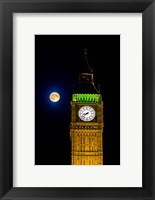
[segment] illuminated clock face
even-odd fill
[[[83,121],[92,121],[95,117],[95,112],[94,108],[93,108],[90,106],[84,106],[80,108],[78,112],[79,118]]]

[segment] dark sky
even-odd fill
[[[85,46],[88,50],[88,58],[89,64],[93,67],[95,83],[100,85],[104,103],[104,122],[105,124],[103,136],[103,144],[104,164],[109,165],[120,165],[120,36],[118,35],[36,35],[35,38],[35,165],[70,165],[70,151],[71,151],[69,130],[70,120],[70,103],[74,87],[77,82],[80,69],[82,64],[83,53]],[[57,103],[53,103],[49,100],[49,96],[52,91],[56,91],[60,94],[61,98]]]

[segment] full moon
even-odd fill
[[[52,92],[49,97],[52,102],[58,102],[60,99],[60,95],[56,92]]]

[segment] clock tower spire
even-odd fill
[[[83,72],[92,73],[93,73],[93,69],[91,67],[88,62],[88,51],[85,47],[84,49],[84,57],[83,55],[84,59],[83,57],[84,61],[83,63],[82,70]]]
[[[88,53],[87,49],[84,49],[84,57],[83,64],[81,68],[81,70],[79,76],[79,81],[77,85],[76,85],[74,89],[75,93],[81,93],[85,94],[87,93],[98,94],[99,92],[99,91],[96,87],[94,83],[94,76],[92,67],[89,65],[88,60],[88,56],[87,58]]]
[[[103,165],[103,128],[104,124],[103,115],[103,105],[102,96],[99,91],[95,86],[93,75],[93,70],[90,66],[88,62],[87,51],[88,50],[84,49],[84,61],[79,76],[79,80],[77,84],[74,89],[74,93],[72,94],[71,109],[70,137],[71,141],[71,165]]]

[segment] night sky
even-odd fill
[[[100,83],[100,86],[104,104],[104,124],[103,143],[104,165],[120,165],[120,36],[118,35],[36,35],[35,38],[35,165],[71,165],[71,150],[69,129],[71,112],[70,107],[70,103],[74,87],[78,80],[79,73],[82,65],[84,48],[87,48],[88,52],[88,60],[94,71],[94,78],[96,86]],[[54,91],[58,92],[61,96],[60,100],[56,103],[51,102],[49,98],[50,93]]]

